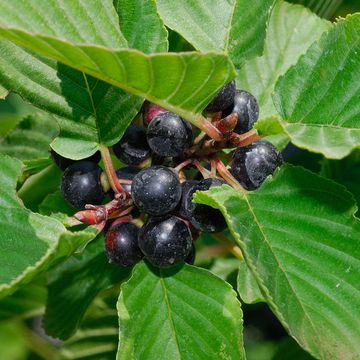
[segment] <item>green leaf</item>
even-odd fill
[[[87,309],[98,293],[118,283],[126,278],[130,275],[130,269],[109,263],[104,252],[104,236],[100,236],[88,246],[87,246],[83,253],[72,257],[49,273],[48,296],[44,321],[44,326],[47,333],[53,337],[59,338],[65,340],[72,336],[78,327]]]
[[[318,14],[320,16],[327,19],[331,19],[336,13],[339,7],[343,2],[343,0],[320,0],[316,1],[312,0],[290,0],[290,2],[298,3],[308,7],[314,12]]]
[[[360,186],[359,188],[360,180],[360,150],[355,150],[352,154],[345,158],[341,160],[335,160],[323,159],[321,162],[321,170],[320,174],[325,177],[332,179],[339,183],[343,185],[353,194],[358,205],[360,204]]]
[[[22,287],[12,295],[0,300],[0,321],[11,319],[15,317],[18,318],[20,317],[25,318],[32,317],[35,315],[43,313],[44,307],[46,300],[47,293],[45,285],[45,281],[40,281],[37,279],[35,281]]]
[[[8,93],[8,92],[4,87],[0,85],[0,99],[5,99],[7,97]]]
[[[82,322],[81,326],[74,335],[68,340],[64,342],[60,349],[58,360],[70,360],[74,359],[93,360],[114,360],[116,356],[117,346],[119,333],[118,324],[118,318],[116,309],[108,306],[103,299],[97,298],[88,310]]]
[[[38,113],[24,118],[13,130],[0,140],[0,152],[23,161],[24,164],[28,166],[42,160],[48,165],[50,157],[49,148],[50,142],[55,138],[59,131],[57,124],[50,116]]]
[[[258,99],[260,110],[260,118],[264,118],[268,116],[278,114],[272,100],[272,95],[277,79],[286,72],[289,67],[295,64],[301,55],[305,53],[309,46],[315,41],[319,39],[322,33],[330,28],[331,23],[319,18],[307,9],[297,5],[292,5],[282,1],[278,1],[271,13],[264,47],[264,51],[262,56],[247,61],[239,71],[236,80],[238,88],[246,90],[253,94]]]
[[[360,128],[359,124],[360,108],[360,90],[359,86],[360,78],[360,14],[356,14],[340,20],[328,33],[323,35],[319,42],[313,44],[304,56],[300,58],[296,65],[290,68],[284,76],[280,78],[276,86],[274,100],[277,109],[284,120],[282,124],[285,132],[291,139],[293,143],[299,147],[323,154],[328,158],[339,159],[349,154],[353,148],[360,146]]]
[[[53,214],[60,213],[65,214],[71,216],[74,214],[74,210],[64,198],[61,192],[59,190],[55,192],[47,195],[39,206],[39,210],[41,214],[49,216]]]
[[[209,270],[215,275],[222,279],[226,281],[229,276],[233,273],[237,271],[239,264],[239,260],[237,259],[231,258],[227,258],[215,257],[214,262]]]
[[[352,196],[341,186],[299,167],[284,166],[268,179],[258,191],[241,193],[227,186],[196,195],[196,200],[219,208],[225,216],[232,234],[241,248],[247,263],[254,275],[267,301],[282,323],[301,346],[317,358],[330,359],[355,358],[359,355],[360,333],[360,318],[354,315],[358,313],[360,308],[360,284],[358,280],[360,276],[360,221],[353,216],[356,209]]]
[[[114,5],[119,16],[119,20],[122,31],[128,42],[129,47],[145,52],[143,53],[166,52],[168,49],[168,33],[164,25],[157,12],[156,4],[155,0],[114,0]],[[139,26],[139,22],[141,22],[141,26]]]
[[[18,191],[18,195],[21,199],[26,207],[31,210],[37,212],[40,205],[49,193],[53,193],[55,191],[59,189],[62,173],[60,169],[54,164],[52,164],[39,172],[27,178]]]
[[[47,111],[54,115],[60,127],[61,132],[58,138],[52,143],[52,147],[59,153],[68,158],[80,159],[89,156],[97,150],[99,144],[111,145],[118,141],[128,125],[132,120],[141,106],[142,100],[135,96],[126,93],[121,90],[54,61],[39,56],[8,41],[1,39],[0,44],[0,83],[7,88],[15,91],[27,101],[42,109]]]
[[[48,36],[80,44],[96,44],[114,48],[127,47],[127,42],[120,30],[118,19],[112,0],[90,1],[85,3],[81,0],[76,0],[61,2],[54,0],[45,1],[41,0],[27,0],[25,4],[22,0],[13,0],[10,2],[1,2],[0,7],[1,18],[0,23],[8,27],[19,27],[27,30],[31,33],[40,33]],[[22,16],[19,16],[19,9],[22,9]]]
[[[0,35],[20,45],[86,73],[136,95],[143,97],[164,107],[195,123],[200,113],[217,91],[235,76],[234,68],[227,56],[218,54],[183,53],[177,54],[172,53],[147,55],[136,50],[101,46],[98,44],[90,45],[86,42],[73,42],[71,37],[67,40],[48,35],[51,29],[47,28],[41,34],[30,31],[25,22],[16,17],[19,11],[7,9],[4,14],[0,3]],[[31,0],[32,6],[35,10],[42,7],[39,0]],[[41,29],[41,23],[38,17],[34,17],[31,21],[39,23],[37,27]],[[61,147],[62,154],[71,146],[69,141],[66,146]],[[93,152],[96,150],[94,142]],[[72,17],[73,21],[79,19]],[[72,84],[71,89],[75,89]]]
[[[251,272],[249,268],[245,262],[241,262],[238,266],[237,287],[237,292],[239,293],[241,300],[245,303],[249,304],[253,304],[259,302],[263,302],[265,301],[264,297],[261,292],[255,278]]]
[[[221,51],[229,54],[235,65],[240,66],[245,59],[261,54],[266,31],[266,25],[272,4],[274,0],[253,0],[250,7],[247,0],[242,0],[195,0],[178,1],[164,0],[157,0],[157,5],[161,16],[168,27],[178,32],[197,49],[204,52],[209,51]]]
[[[17,178],[21,172],[21,162],[4,155],[0,155],[0,166],[2,173],[0,180],[0,225],[1,229],[0,236],[0,246],[1,250],[0,257],[1,268],[0,277],[0,296],[2,297],[15,291],[20,285],[28,282],[37,274],[45,270],[54,262],[71,255],[79,246],[93,237],[92,231],[73,233],[67,232],[64,226],[59,222],[32,212],[23,207],[15,192]]]
[[[182,268],[178,268],[167,271],[161,270],[159,274],[151,271],[143,262],[135,266],[132,276],[128,282],[123,284],[118,304],[118,309],[120,320],[120,339],[117,359],[173,359],[244,359],[242,339],[242,316],[240,306],[235,294],[230,285],[205,270],[187,265]]]

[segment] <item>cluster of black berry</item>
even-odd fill
[[[169,267],[185,261],[192,264],[196,256],[193,241],[201,232],[220,232],[226,228],[226,223],[220,211],[205,205],[192,202],[193,194],[199,190],[203,191],[227,183],[231,185],[236,181],[245,189],[250,190],[256,189],[282,162],[281,155],[271,143],[256,138],[244,147],[241,142],[245,134],[250,132],[259,114],[258,102],[249,92],[235,89],[235,83],[231,82],[223,87],[205,110],[208,117],[212,120],[211,124],[223,135],[223,141],[213,141],[204,133],[199,133],[194,141],[193,126],[176,114],[150,103],[144,105],[141,115],[136,118],[137,123],[130,126],[118,143],[113,146],[113,152],[126,166],[116,171],[116,180],[122,187],[116,191],[109,190],[109,173],[105,174],[98,164],[100,157],[99,152],[87,159],[75,162],[53,153],[54,160],[64,171],[61,188],[64,197],[71,205],[82,210],[74,216],[85,223],[96,224],[106,228],[105,247],[109,261],[130,267],[144,257],[156,267]],[[221,148],[231,147],[234,136],[238,147],[228,156]],[[106,204],[101,206],[107,194],[113,199]]]

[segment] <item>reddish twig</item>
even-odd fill
[[[104,163],[105,169],[106,175],[107,173],[108,180],[112,189],[115,193],[123,193],[125,192],[121,184],[120,183],[113,166],[109,150],[107,147],[102,145],[100,148],[102,159]]]

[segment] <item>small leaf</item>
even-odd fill
[[[271,14],[267,31],[263,55],[260,57],[248,60],[239,71],[236,80],[238,88],[246,90],[253,94],[257,98],[260,109],[260,118],[264,118],[277,113],[272,100],[272,95],[277,79],[286,72],[291,65],[295,64],[301,55],[305,53],[309,46],[315,41],[319,39],[322,33],[330,28],[331,23],[321,19],[303,7],[289,4],[283,1],[278,1],[274,7]]]
[[[0,297],[13,293],[21,284],[29,282],[34,276],[48,268],[52,263],[70,255],[82,244],[90,240],[93,236],[92,230],[75,233],[67,232],[64,226],[59,222],[32,212],[23,207],[15,192],[16,183],[21,171],[21,162],[4,155],[0,155],[0,166],[2,173],[0,180],[0,225],[1,229],[0,236],[0,246],[1,250],[0,257],[1,268],[0,277]]]
[[[260,290],[255,278],[251,272],[249,268],[245,262],[241,262],[238,266],[237,287],[237,292],[239,293],[241,300],[245,303],[249,304],[253,304],[259,302],[265,302],[264,298]]]
[[[117,359],[130,359],[134,358],[151,359],[237,359],[244,359],[242,332],[242,316],[240,306],[235,293],[229,285],[205,270],[186,265],[182,269],[162,270],[158,275],[151,271],[143,262],[135,266],[132,276],[128,282],[123,284],[118,304],[118,309],[120,320],[120,339]]]
[[[59,338],[65,340],[72,336],[78,327],[87,309],[98,293],[118,283],[126,278],[130,275],[130,269],[109,263],[104,252],[104,236],[100,236],[87,247],[82,254],[74,256],[69,259],[49,273],[48,296],[44,321],[44,326],[47,333],[53,337]]]
[[[49,26],[40,34],[41,18],[35,16],[30,20],[39,27],[36,31],[28,27],[26,21],[17,17],[18,10],[14,8],[3,10],[0,3],[0,35],[12,41],[21,46],[26,47],[42,55],[58,61],[85,73],[119,87],[133,94],[143,97],[164,107],[195,123],[201,112],[221,87],[234,78],[235,74],[234,68],[227,56],[218,54],[183,53],[175,54],[171,53],[147,55],[136,50],[107,47],[100,43],[89,44],[89,40],[81,42],[74,42],[72,37],[66,38],[53,36],[55,29]],[[40,0],[31,0],[31,5],[34,10],[42,11],[42,5]],[[81,133],[80,129],[71,127],[72,123],[67,128],[70,134],[67,138],[72,139],[70,130],[74,132]],[[69,141],[61,147],[62,154],[73,144]],[[95,141],[88,125],[88,140]],[[79,12],[75,12],[72,21],[81,20],[76,18]],[[92,152],[96,150],[94,141]],[[86,86],[91,90],[93,86]]]
[[[254,0],[249,8],[247,0],[220,0],[215,1],[197,0],[176,1],[166,0],[157,0],[157,5],[161,16],[164,20],[166,25],[180,34],[197,49],[204,52],[209,51],[221,51],[229,54],[235,65],[240,66],[244,59],[260,54],[262,50],[265,36],[267,20],[274,0]]]
[[[319,42],[313,44],[304,56],[280,78],[276,86],[274,100],[277,109],[284,120],[282,127],[293,143],[299,147],[315,152],[324,154],[327,158],[338,159],[343,158],[355,148],[360,146],[360,128],[359,124],[360,108],[360,90],[359,86],[360,78],[360,14],[355,14],[341,20],[327,33],[323,35]]]
[[[126,38],[129,46],[131,48],[137,49],[146,53],[166,52],[168,49],[168,33],[164,25],[157,12],[156,4],[155,0],[114,0],[114,6],[117,11],[122,32]],[[141,22],[141,26],[139,26],[139,22]]]
[[[50,160],[49,146],[50,142],[55,138],[59,131],[57,123],[49,116],[38,113],[24,118],[13,130],[0,140],[0,152],[23,161],[26,166],[33,164],[37,161],[46,160]],[[44,163],[48,165],[49,161]]]
[[[310,352],[315,358],[328,359],[347,359],[355,358],[359,355],[360,333],[360,318],[355,316],[360,308],[360,286],[358,280],[360,276],[360,221],[353,216],[356,209],[353,198],[342,186],[314,174],[300,167],[284,166],[268,179],[258,191],[241,193],[227,186],[196,195],[196,200],[218,208],[223,212],[232,233],[243,252],[245,258],[267,301],[282,323],[303,348]]]

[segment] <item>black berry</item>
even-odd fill
[[[166,111],[158,114],[150,123],[147,130],[147,140],[149,145],[153,152],[159,155],[172,157],[181,156],[187,148],[191,147],[193,132],[190,123],[180,117],[177,114]]]
[[[195,261],[196,255],[196,251],[194,243],[192,243],[192,246],[190,251],[186,259],[185,258],[185,262],[191,265],[193,265]]]
[[[119,142],[113,146],[113,150],[116,156],[124,163],[128,165],[139,165],[151,156],[151,151],[148,145],[146,138],[146,131],[145,129],[134,124],[131,124],[127,129],[125,133]]]
[[[76,208],[82,209],[87,204],[101,204],[105,196],[105,194],[102,188],[100,180],[100,176],[102,172],[101,168],[95,163],[87,161],[79,161],[67,167],[63,175],[61,183],[61,190],[64,197],[68,202]]]
[[[252,129],[254,123],[258,120],[259,114],[259,107],[256,98],[251,94],[243,90],[236,90],[234,100],[234,104],[231,112],[237,113],[238,117],[238,121],[234,131],[239,134],[242,134]]]
[[[220,186],[227,183],[224,180],[208,178],[201,181],[187,181],[182,184],[183,188],[183,193],[181,201],[180,214],[185,218],[191,222],[191,223],[197,230],[207,232],[220,232],[226,228],[226,222],[220,211],[209,206],[195,203],[192,200],[193,194],[197,191],[205,191],[213,187]]]
[[[123,266],[131,266],[137,263],[143,258],[143,254],[140,249],[138,245],[138,240],[139,228],[134,224],[130,222],[123,222],[116,225],[110,228],[106,235],[105,240],[105,246],[106,254],[109,260],[114,263],[119,264]]]
[[[192,244],[192,238],[190,230],[184,221],[175,216],[171,216],[166,218],[150,218],[148,222],[142,228],[139,233],[139,244],[140,248],[149,262],[155,266],[163,268],[169,267],[185,261],[191,250]]]
[[[231,82],[227,84],[221,89],[213,100],[209,103],[205,109],[206,112],[216,112],[223,111],[232,105],[234,100],[235,92],[236,88],[235,81],[231,81]]]
[[[248,190],[253,190],[259,187],[267,177],[273,173],[277,167],[281,165],[282,161],[282,157],[279,151],[269,142],[262,140],[258,140],[247,146],[238,148],[235,152],[231,164],[231,173],[239,182],[242,186]]]
[[[51,149],[50,153],[55,163],[60,169],[64,171],[67,167],[77,162],[77,160],[74,160],[66,158],[57,153],[53,150]],[[101,159],[101,155],[99,151],[96,152],[96,153],[89,157],[85,159],[82,159],[82,161],[87,161],[92,162],[97,164],[100,160]]]
[[[132,197],[136,206],[141,210],[153,216],[160,216],[169,213],[175,209],[181,198],[181,185],[178,177],[176,173],[170,169],[164,166],[153,166],[139,172],[133,179],[131,190]]]

